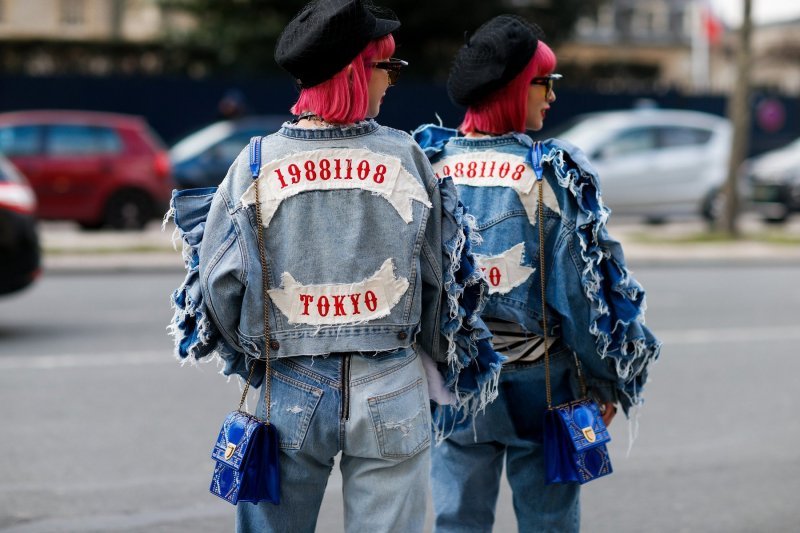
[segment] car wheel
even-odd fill
[[[136,191],[121,191],[114,194],[107,203],[105,221],[107,225],[114,229],[127,230],[135,230],[142,229],[152,217],[154,212],[153,203],[149,196],[142,192]]]
[[[712,190],[706,197],[701,207],[702,216],[709,222],[713,222],[721,218],[726,207],[726,200],[724,192],[718,188]]]
[[[103,226],[104,222],[103,220],[95,222],[86,222],[82,221],[78,223],[81,229],[87,231],[95,231],[100,230]]]
[[[786,222],[788,218],[788,213],[784,213],[783,215],[773,216],[775,215],[765,216],[763,219],[764,222],[770,224],[782,224]]]

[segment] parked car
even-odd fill
[[[574,143],[586,153],[599,175],[604,202],[617,214],[636,215],[654,222],[673,217],[701,215],[708,219],[716,218],[720,209],[720,189],[726,177],[732,131],[729,120],[710,114],[691,111],[660,109],[634,109],[636,110],[602,112],[580,115],[549,135]]]
[[[35,194],[23,176],[7,159],[0,155],[0,295],[8,294],[23,289],[34,281],[40,272],[40,258],[39,241],[34,213],[35,209]]]
[[[151,219],[161,216],[169,202],[172,186],[168,155],[161,141],[142,118],[127,115],[81,111],[22,111],[0,114],[0,149],[28,179],[37,196],[37,216],[42,219],[74,220],[86,228],[98,228],[105,225],[118,229],[139,229]]]
[[[800,138],[781,148],[767,152],[746,162],[744,166],[744,171],[749,182],[752,208],[763,217],[765,221],[772,223],[782,223],[794,212],[800,212]]]
[[[218,121],[189,135],[175,144],[170,151],[170,157],[175,183],[180,188],[210,187],[218,185],[225,176],[231,164],[253,136],[266,135],[275,132],[288,117],[280,116],[254,116],[233,120]]]

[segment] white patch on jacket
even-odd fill
[[[522,265],[524,250],[524,243],[520,243],[500,254],[492,256],[476,255],[477,262],[484,273],[489,285],[489,294],[499,293],[504,294],[523,283],[535,272],[535,268]]]
[[[460,153],[441,159],[432,165],[437,177],[451,176],[455,184],[476,187],[505,187],[515,189],[526,211],[531,225],[536,225],[538,194],[535,174],[531,166],[526,163],[524,157],[502,152],[481,150],[483,151]],[[549,185],[545,181],[544,203],[555,212],[560,212],[557,199]]]
[[[340,284],[301,285],[289,272],[282,273],[282,287],[269,290],[269,295],[272,300],[292,324],[327,325],[338,325],[363,322],[387,316],[409,287],[408,279],[395,277],[393,260],[389,257],[374,275],[360,282]]]
[[[255,201],[254,187],[258,184],[262,207],[263,224],[266,228],[282,202],[288,198],[306,191],[328,191],[352,189],[366,190],[382,197],[390,203],[406,223],[413,222],[412,199],[428,207],[432,206],[425,189],[403,166],[399,158],[363,149],[324,149],[295,153],[261,166],[258,180],[248,188],[242,196],[241,201],[244,206],[254,205]]]

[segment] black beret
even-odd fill
[[[302,87],[311,87],[329,79],[350,63],[372,40],[385,36],[399,27],[401,23],[387,10],[383,10],[377,17],[378,9],[368,5],[362,0],[316,0],[306,5],[287,25],[279,37],[275,52],[275,60],[284,69],[294,76]]]
[[[499,15],[482,25],[475,33],[468,37],[465,43],[458,52],[452,65],[447,84],[448,94],[454,103],[464,106],[473,105],[505,85],[524,69],[535,53],[539,40],[544,38],[544,34],[539,27],[516,15]]]

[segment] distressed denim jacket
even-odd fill
[[[490,295],[483,315],[516,322],[535,334],[542,335],[542,308],[539,269],[539,254],[544,252],[548,335],[558,337],[579,356],[589,388],[603,401],[619,401],[625,411],[640,402],[649,364],[659,356],[660,343],[644,324],[645,291],[626,269],[621,246],[609,236],[605,225],[610,212],[602,203],[598,177],[582,152],[567,142],[551,139],[541,143],[541,166],[545,182],[543,215],[545,240],[543,252],[539,242],[537,204],[538,194],[533,162],[535,151],[533,142],[527,135],[517,134],[488,138],[459,138],[455,130],[429,125],[418,129],[413,135],[430,157],[437,176],[451,176],[457,186],[461,199],[476,219],[482,243],[474,248],[488,279]]]
[[[452,181],[435,179],[428,159],[408,134],[369,121],[350,126],[306,130],[287,123],[276,133],[259,139],[241,153],[218,188],[175,191],[170,208],[183,241],[187,278],[173,295],[174,317],[171,326],[179,359],[196,359],[215,354],[225,362],[223,373],[246,376],[249,363],[264,351],[263,287],[258,247],[254,187],[258,185],[268,268],[270,347],[272,357],[380,352],[415,345],[437,363],[447,386],[456,393],[457,409],[462,416],[478,410],[495,397],[502,357],[491,350],[490,334],[478,315],[485,302],[485,283],[470,251],[470,227]],[[260,147],[260,162],[251,162],[251,153]],[[254,372],[254,384],[259,385],[262,373]]]

